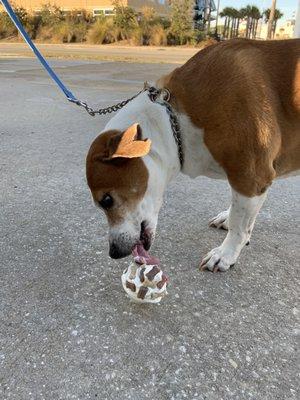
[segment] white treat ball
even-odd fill
[[[139,303],[159,303],[162,298],[167,294],[167,287],[168,279],[161,269],[156,265],[138,265],[135,263],[131,263],[127,269],[123,273],[121,278],[123,287],[125,291],[132,301]]]

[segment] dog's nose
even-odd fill
[[[114,242],[110,244],[109,255],[110,257],[114,259],[118,259],[126,257],[130,255],[132,251],[132,249],[131,248],[127,248],[123,246],[119,246],[115,243]]]

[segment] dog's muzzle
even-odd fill
[[[140,236],[136,238],[132,238],[129,234],[125,233],[120,234],[111,238],[110,241],[110,246],[109,253],[110,257],[114,259],[118,259],[126,257],[130,255],[137,244],[142,244],[145,250],[149,250],[151,246],[152,242],[152,235],[151,231],[147,226],[146,220],[141,223]]]
[[[117,243],[116,242],[112,242],[110,245],[109,254],[110,257],[114,259],[118,259],[123,258],[129,256],[132,252],[134,246],[126,247],[122,245],[121,246]]]

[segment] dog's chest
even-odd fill
[[[184,157],[185,157],[184,164],[182,171],[185,174],[193,178],[201,175],[216,179],[226,179],[226,175],[224,171],[218,163],[214,159],[203,141],[204,131],[196,127],[191,121],[189,117],[181,113],[179,116],[180,125],[182,133]]]

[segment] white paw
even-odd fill
[[[228,230],[228,221],[230,209],[227,210],[220,213],[215,217],[210,220],[209,225],[210,227],[214,227],[218,229],[221,229]]]
[[[205,270],[207,269],[213,272],[221,271],[223,272],[227,271],[230,267],[234,265],[238,257],[239,253],[230,247],[222,245],[212,250],[205,256],[200,265],[200,270]]]

